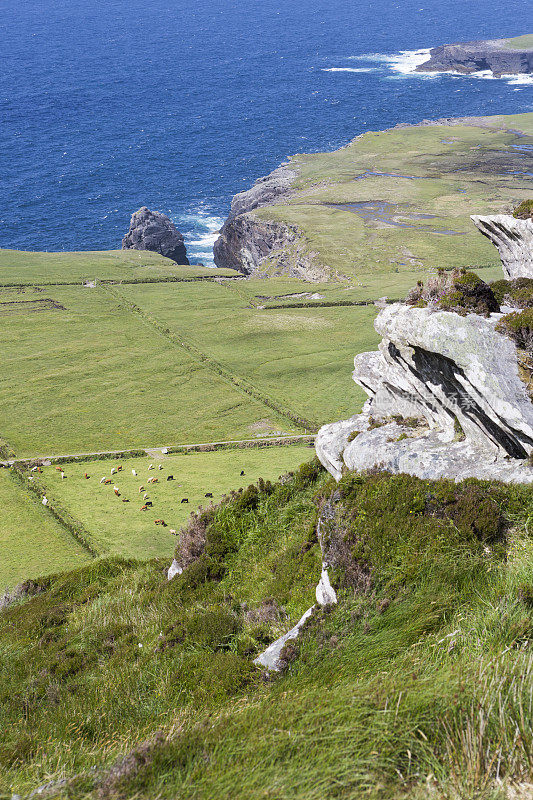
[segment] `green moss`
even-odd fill
[[[529,219],[533,218],[533,199],[523,200],[513,211],[513,216],[518,219]]]
[[[360,431],[352,431],[349,435],[347,439],[348,443],[349,443],[355,440],[360,433]]]
[[[414,307],[425,307],[429,305],[436,308],[461,314],[472,313],[487,315],[492,312],[499,310],[499,305],[489,285],[473,272],[463,268],[459,268],[447,273],[441,268],[436,275],[429,278],[425,286],[422,281],[418,281],[417,286],[408,293],[406,303]]]

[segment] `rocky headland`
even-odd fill
[[[450,71],[468,74],[484,71],[491,71],[496,78],[504,75],[533,74],[533,36],[525,36],[514,39],[504,39],[446,44],[430,49],[430,59],[415,68],[420,72],[439,72]]]
[[[469,223],[468,214],[494,214],[512,209],[518,201],[533,194],[531,154],[533,143],[533,114],[515,116],[435,120],[364,134],[336,152],[294,155],[289,161],[233,198],[231,211],[214,246],[215,265],[235,269],[247,276],[262,277],[288,276],[313,281],[353,278],[365,273],[380,274],[444,267],[449,268],[468,263],[475,267],[496,266],[495,252]]]
[[[152,251],[170,259],[181,265],[189,265],[183,235],[179,232],[173,222],[164,214],[152,211],[146,207],[142,207],[132,215],[129,229],[122,241],[122,250],[132,249]]]

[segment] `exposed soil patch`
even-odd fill
[[[450,235],[465,235],[464,232],[435,228],[425,225],[413,224],[418,221],[436,219],[437,215],[406,211],[393,204],[381,201],[362,201],[350,203],[330,203],[326,204],[329,208],[350,211],[357,214],[365,221],[369,221],[400,228],[410,228],[428,233]]]
[[[22,313],[59,310],[66,310],[64,306],[50,298],[42,298],[44,299],[17,301],[8,301],[0,302],[0,315],[4,316]]]

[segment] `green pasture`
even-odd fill
[[[54,287],[44,294],[58,303],[63,309],[8,315],[0,329],[2,353],[2,382],[0,388],[0,435],[9,442],[19,457],[53,454],[63,454],[231,439],[253,438],[259,425],[261,435],[277,432],[296,433],[291,423],[235,387],[227,380],[205,366],[136,315],[122,307],[101,288]],[[202,284],[165,284],[167,301]],[[43,297],[41,292],[23,295],[29,300]],[[197,326],[204,324],[199,314],[193,323]]]
[[[26,579],[75,568],[91,560],[89,555],[38,500],[28,493],[8,470],[0,468],[0,507],[1,511],[0,534],[0,595],[5,588],[9,588]]]
[[[261,477],[266,480],[275,480],[283,473],[293,470],[313,456],[313,450],[310,446],[288,445],[277,447],[236,449],[142,458],[129,458],[122,461],[97,460],[63,465],[65,479],[54,466],[45,468],[39,479],[52,503],[56,500],[91,532],[91,540],[101,556],[112,554],[143,559],[159,556],[171,558],[177,541],[169,529],[179,530],[192,511],[220,500],[224,494],[256,482]],[[144,492],[138,492],[143,485],[154,506],[142,511]],[[113,484],[107,485],[99,483],[102,477],[112,478]],[[168,527],[155,525],[154,519],[163,519]],[[111,476],[111,468],[122,466],[121,471]],[[158,483],[150,485],[147,481],[152,477],[158,478]],[[114,495],[114,485],[119,489],[121,497]],[[207,492],[213,493],[213,500],[204,498]],[[167,481],[168,475],[173,475],[175,480]],[[188,503],[181,503],[181,498],[188,498]],[[147,469],[153,463],[154,470]]]
[[[174,278],[213,277],[214,270],[209,268],[177,265],[169,259],[148,251],[126,250],[104,251],[56,252],[35,252],[0,249],[0,285],[25,284],[78,283],[96,280],[133,280],[137,281]],[[222,274],[229,276],[238,274],[231,270],[223,270]]]
[[[294,192],[281,203],[269,205],[253,212],[258,218],[296,225],[301,231],[308,250],[314,252],[331,275],[349,279],[361,275],[465,266],[480,268],[499,265],[497,251],[479,233],[468,217],[474,213],[506,213],[533,193],[529,151],[519,147],[533,142],[533,114],[518,115],[481,118],[475,124],[416,126],[369,133],[358,137],[345,147],[333,152],[293,156],[292,163],[298,173]],[[265,273],[276,270],[278,256],[274,253],[260,265]]]
[[[272,310],[252,308],[244,301],[236,302],[234,295],[223,286],[199,283],[187,288],[187,292],[170,292],[166,285],[121,287],[121,295],[138,305],[170,330],[194,343],[197,348],[233,373],[238,375],[274,401],[321,425],[358,412],[367,396],[351,380],[354,354],[377,348],[379,339],[372,326],[377,309],[373,305],[360,307],[293,308]],[[268,292],[269,282],[265,281],[263,285]]]

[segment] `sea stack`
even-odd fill
[[[146,207],[142,207],[132,215],[129,229],[122,241],[122,249],[148,250],[159,254],[172,260],[181,265],[189,265],[183,235],[179,232],[173,222],[164,214],[152,211]]]

